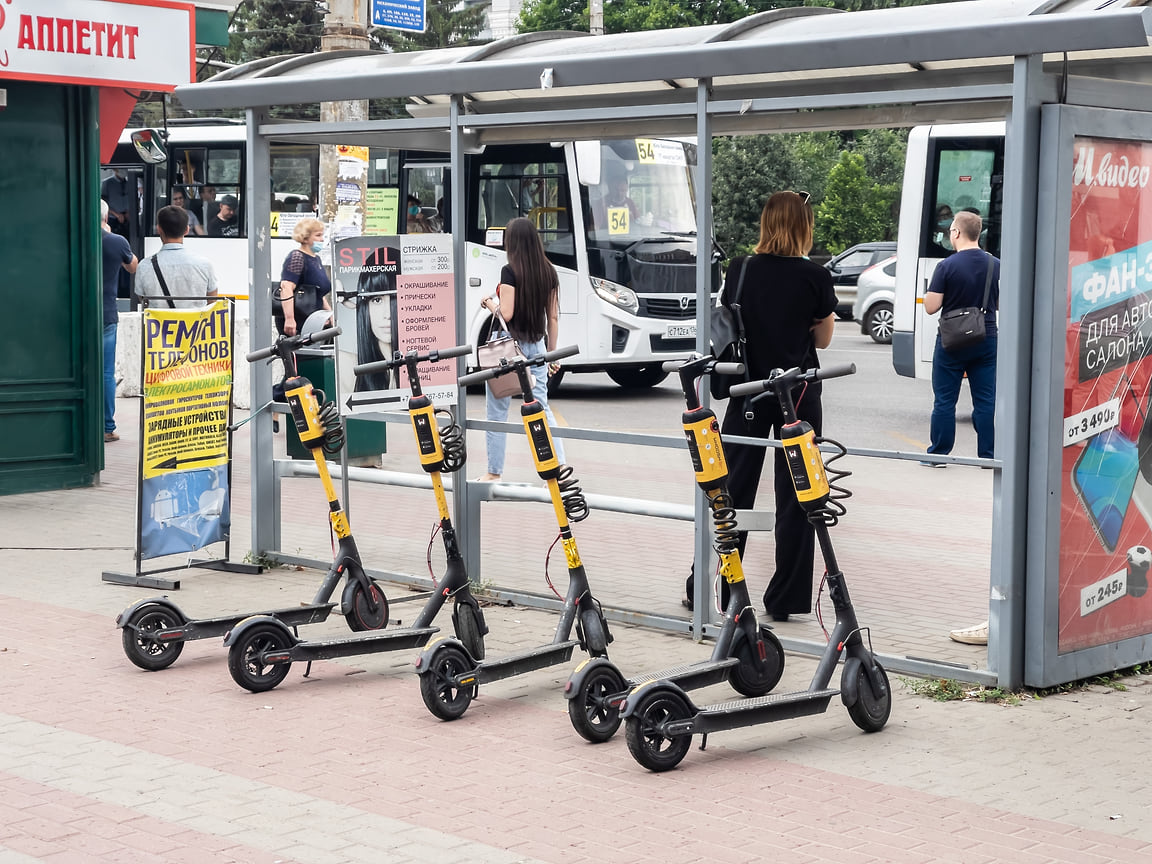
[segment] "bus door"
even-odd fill
[[[491,146],[482,154],[469,158],[466,224],[468,249],[467,272],[469,280],[467,308],[478,310],[481,297],[492,295],[498,283],[500,271],[506,262],[503,234],[508,222],[517,217],[529,218],[538,231],[547,256],[557,270],[560,288],[561,338],[582,343],[583,339],[577,324],[581,313],[575,242],[573,231],[567,166],[563,149],[547,144]],[[469,334],[479,333],[479,326],[470,326]]]
[[[138,159],[129,164],[112,164],[101,167],[100,195],[109,205],[108,225],[113,232],[127,239],[134,254],[141,260],[145,254],[145,193],[146,175],[153,166],[141,166]],[[117,290],[118,306],[122,312],[132,307],[132,288],[134,277],[121,268]]]

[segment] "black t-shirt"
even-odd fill
[[[989,336],[996,335],[996,312],[998,308],[1000,267],[999,260],[980,249],[974,248],[957,252],[938,264],[933,273],[928,292],[943,294],[941,314],[961,308],[982,306],[989,260],[993,263],[992,279],[985,319],[986,332]]]
[[[505,316],[505,320],[513,337],[522,342],[535,342],[546,332],[547,320],[537,322],[535,327],[526,325],[518,313],[509,318]],[[510,265],[505,264],[502,268],[499,280],[501,284],[506,284],[518,288],[517,295],[519,297],[521,287],[518,283],[516,275]],[[514,308],[518,310],[522,306],[514,299]],[[504,315],[503,309],[500,315]]]
[[[239,237],[239,227],[238,220],[236,216],[227,221],[221,220],[218,216],[214,216],[209,221],[207,225],[206,231],[209,236],[226,237]]]
[[[833,314],[837,301],[829,271],[805,258],[758,254],[745,259],[735,259],[730,265],[726,277],[723,303],[730,307],[735,296],[741,275],[742,262],[748,261],[740,294],[741,316],[746,333],[748,377],[752,380],[767,378],[773,369],[798,367],[804,369],[818,368],[819,364],[811,328],[814,322]]]

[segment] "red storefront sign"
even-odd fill
[[[9,79],[168,91],[195,78],[195,9],[192,4],[157,0],[0,0],[0,80]]]

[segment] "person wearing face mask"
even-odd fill
[[[129,234],[129,215],[134,206],[135,190],[134,183],[130,183],[125,171],[115,167],[112,176],[105,179],[101,184],[100,197],[109,204],[109,216],[108,223],[110,230],[114,233],[127,238]]]
[[[406,233],[427,233],[427,227],[422,213],[420,201],[416,196],[409,194],[407,197],[407,210]]]
[[[295,335],[311,314],[323,310],[331,314],[330,298],[331,282],[318,255],[324,244],[324,225],[319,219],[305,218],[296,223],[292,236],[300,247],[291,251],[284,261],[278,290],[273,293],[273,312],[279,332],[289,336]]]
[[[945,258],[949,256],[955,251],[952,247],[950,239],[950,231],[954,214],[951,206],[945,203],[940,203],[936,210],[936,221],[933,227],[933,234],[928,245],[930,257]]]

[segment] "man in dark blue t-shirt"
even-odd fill
[[[116,338],[118,325],[117,292],[119,273],[123,270],[130,274],[136,272],[138,261],[125,238],[112,232],[109,225],[109,203],[101,199],[102,236],[103,340],[104,424],[104,442],[118,441],[114,419],[116,386],[115,371]]]
[[[978,214],[963,210],[955,215],[950,228],[950,237],[956,252],[937,266],[924,299],[924,309],[927,314],[967,307],[985,307],[986,339],[980,343],[951,351],[943,349],[938,335],[934,353],[932,379],[934,394],[934,404],[931,416],[929,454],[950,454],[955,440],[955,410],[963,378],[967,373],[973,404],[973,422],[977,435],[978,457],[994,458],[994,411],[997,339],[996,312],[998,308],[1000,261],[978,247],[983,222]],[[982,306],[990,266],[992,271],[987,306]],[[942,467],[941,463],[922,463]]]

